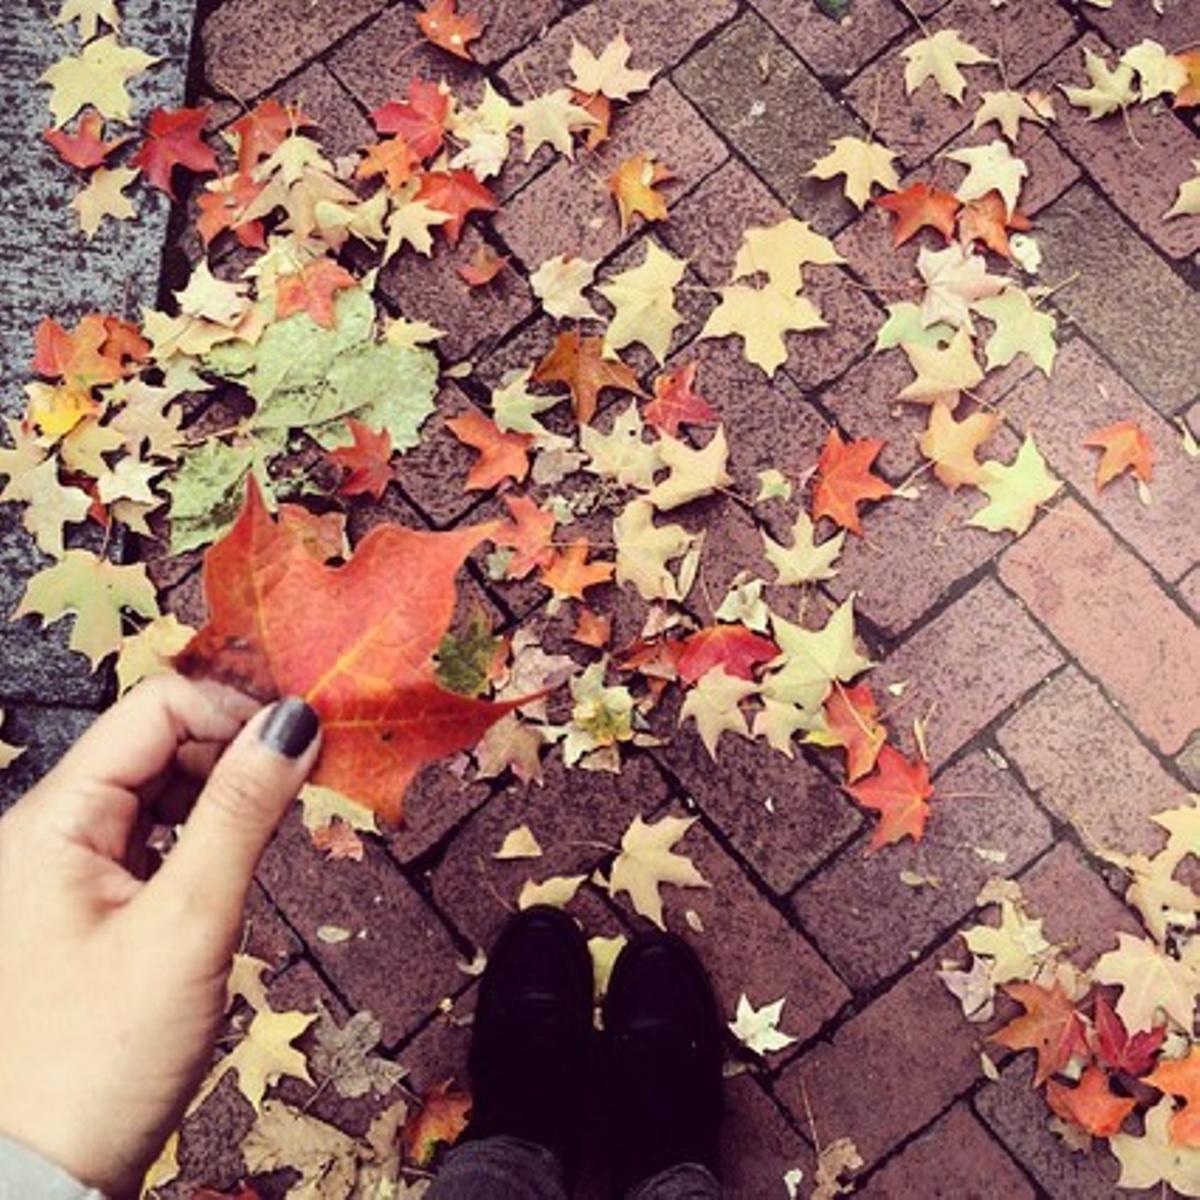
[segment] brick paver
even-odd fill
[[[1060,505],[1000,559],[1000,577],[1073,655],[1106,686],[1137,727],[1169,754],[1179,749],[1195,725],[1200,708],[1200,683],[1193,668],[1200,650],[1200,631],[1169,596],[1158,588],[1150,572],[1073,500]]]
[[[422,42],[409,0],[227,0],[202,5],[203,85],[218,128],[262,95],[302,104],[331,154],[350,154],[373,136],[367,113],[420,79],[444,79],[463,105],[477,101],[485,78],[515,103],[565,83],[573,38],[597,50],[623,28],[638,66],[658,69],[652,88],[616,110],[610,142],[569,162],[543,147],[526,164],[519,146],[493,187],[502,209],[469,222],[458,247],[398,256],[380,275],[387,308],[446,329],[437,354],[464,371],[442,381],[435,412],[380,503],[351,505],[351,541],[381,519],[438,530],[507,514],[499,495],[463,490],[472,457],[445,424],[545,353],[565,325],[540,314],[527,277],[544,259],[564,252],[602,260],[601,278],[640,262],[649,238],[690,261],[667,365],[698,364],[697,384],[729,431],[731,490],[668,514],[707,541],[685,617],[706,625],[741,572],[763,578],[772,609],[813,626],[851,590],[893,742],[914,752],[913,720],[925,723],[936,789],[925,839],[865,855],[874,819],[843,793],[841,753],[798,746],[792,759],[727,733],[713,762],[673,688],[644,718],[661,745],[625,752],[621,774],[566,769],[558,749],[546,754],[541,784],[473,780],[470,766],[437,764],[414,781],[402,830],[367,842],[364,861],[325,862],[293,813],[268,852],[249,901],[245,949],[267,961],[276,1008],[372,1009],[416,1093],[464,1073],[477,983],[462,967],[514,910],[523,882],[572,873],[588,877],[569,907],[590,936],[646,929],[625,896],[610,897],[601,880],[633,815],[698,817],[680,846],[713,887],[663,890],[666,924],[692,942],[711,968],[722,1014],[786,997],[782,1026],[800,1044],[727,1080],[726,1188],[733,1197],[785,1197],[784,1173],[798,1167],[811,1191],[816,1145],[851,1136],[866,1161],[859,1192],[868,1198],[1111,1195],[1117,1170],[1107,1153],[1073,1154],[1049,1132],[1027,1058],[991,1052],[1002,1078],[989,1082],[979,1059],[987,1026],[970,1026],[934,973],[944,958],[962,958],[961,928],[999,915],[975,902],[989,876],[1016,877],[1046,932],[1082,968],[1139,925],[1101,848],[1154,852],[1163,842],[1151,814],[1181,803],[1200,777],[1197,484],[1175,417],[1200,434],[1200,317],[1193,290],[1200,218],[1161,220],[1200,145],[1194,120],[1157,103],[1092,123],[1056,87],[1082,80],[1081,46],[1122,49],[1148,36],[1177,51],[1200,29],[1200,0],[1118,0],[1109,10],[1052,0],[855,0],[840,21],[807,0],[465,0],[486,26],[471,65]],[[928,230],[894,251],[886,212],[847,203],[840,183],[806,176],[834,137],[872,134],[897,153],[900,175],[954,188],[964,175],[941,151],[993,140],[996,129],[968,130],[980,92],[1007,86],[1052,92],[1058,119],[1047,130],[1024,124],[1014,150],[1032,170],[1021,196],[1045,260],[1023,283],[1051,288],[1060,352],[1049,380],[1023,359],[990,374],[956,414],[994,405],[1006,419],[983,453],[1007,462],[1028,430],[1066,488],[1022,537],[968,527],[979,492],[949,493],[922,471],[916,442],[929,410],[896,400],[913,375],[901,351],[871,354],[886,303],[920,299],[916,255],[945,241]],[[847,264],[805,268],[805,288],[830,328],[787,338],[788,359],[772,380],[745,359],[738,340],[697,340],[747,229],[791,214],[834,239]],[[774,584],[761,533],[784,539],[810,491],[756,505],[759,472],[776,467],[798,482],[812,467],[834,421],[847,436],[886,439],[877,469],[912,492],[867,508],[863,538],[848,537],[836,579],[803,591]],[[5,776],[6,789],[33,781],[87,720],[106,683],[72,675],[40,643],[5,668],[5,698],[23,702],[1,731],[9,741],[50,729]],[[244,1173],[237,1147],[254,1117],[230,1078],[184,1128],[177,1200],[203,1185],[235,1191]],[[497,629],[535,628],[548,652],[598,659],[569,639],[578,606],[546,610],[543,586],[487,581],[480,551],[461,575],[456,621],[478,606]],[[998,61],[966,68],[966,103],[957,105],[929,81],[907,98],[900,51],[928,31],[951,28]],[[668,221],[621,230],[606,180],[626,157],[651,152],[670,169]],[[1136,419],[1156,448],[1148,505],[1127,476],[1095,492],[1096,453],[1080,444],[1099,425]],[[387,1099],[349,1100],[287,1080],[277,1095],[358,1134]],[[172,612],[201,621],[199,553],[147,563]],[[591,601],[614,620],[613,651],[635,642],[655,610],[629,589],[601,586]],[[510,267],[486,288],[470,290],[454,271],[485,243],[511,254]],[[492,858],[506,832],[530,824],[545,854],[513,863]],[[0,596],[14,602],[32,561],[23,547],[6,553]],[[603,548],[612,541],[612,513],[601,503],[572,527]],[[598,1132],[588,1148],[583,1198],[602,1197],[605,1146]],[[242,414],[219,399],[193,427],[197,436]],[[660,367],[638,346],[622,354],[647,385]],[[603,432],[630,401],[607,394],[595,424]],[[575,476],[560,491],[586,505],[593,480]],[[200,252],[194,233],[181,233],[167,262]],[[541,418],[558,433],[573,431],[566,404]],[[549,698],[551,720],[565,722],[572,704],[563,691]],[[248,260],[218,246],[214,260],[231,273]]]

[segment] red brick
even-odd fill
[[[1164,844],[1164,832],[1147,818],[1156,812],[1186,803],[1186,791],[1166,773],[1093,684],[1072,668],[1048,683],[1011,716],[996,734],[1003,752],[1013,760],[1042,803],[1076,827],[1086,844],[1094,849],[1153,852]]]
[[[693,945],[710,971],[721,1011],[732,1020],[739,996],[744,993],[757,1006],[786,996],[783,1028],[802,1040],[813,1036],[851,998],[847,988],[804,937],[754,885],[736,863],[700,825],[693,827],[677,848],[689,857],[712,886],[706,889],[667,890],[666,919],[668,927],[680,933]],[[699,933],[684,925],[682,914],[690,908],[700,917],[704,932]],[[623,910],[629,911],[628,897],[622,894],[619,901]],[[647,922],[638,918],[637,928],[650,928]]]
[[[397,861],[407,864],[425,854],[453,828],[483,804],[491,794],[486,782],[467,782],[474,770],[467,771],[467,779],[461,779],[443,762],[438,762],[422,771],[413,782],[406,797],[405,813],[401,829],[389,843],[389,851]]]
[[[315,136],[324,151],[329,157],[351,154],[376,137],[372,126],[334,75],[321,63],[312,63],[301,72],[273,90],[271,94],[282,103],[298,105],[318,126]]]
[[[839,1028],[828,1042],[821,1043],[787,1068],[776,1084],[776,1093],[797,1120],[803,1122],[808,1105],[823,1143],[845,1136],[853,1140],[868,1167],[941,1113],[953,1099],[970,1088],[981,1075],[976,1030],[963,1020],[958,1004],[934,975],[940,955],[938,951],[870,1005]]]
[[[223,1190],[235,1188],[244,1175],[241,1143],[255,1123],[255,1111],[238,1089],[237,1073],[229,1072],[197,1112],[183,1122],[179,1149],[180,1176],[189,1186],[179,1192],[180,1200],[192,1196],[194,1188],[205,1187]]]
[[[1182,747],[1200,711],[1200,683],[1194,667],[1200,659],[1200,630],[1154,581],[1149,571],[1073,500],[1060,505],[1008,551],[1000,562],[1000,576],[1089,672],[1098,677],[1138,728],[1169,754]]]
[[[975,1106],[981,1118],[1048,1195],[1058,1200],[1094,1200],[1102,1196],[1153,1196],[1158,1192],[1126,1192],[1115,1189],[1120,1165],[1103,1143],[1094,1143],[1091,1152],[1075,1153],[1048,1128],[1048,1113],[1043,1090],[1033,1087],[1033,1055],[1023,1054],[1013,1059],[1003,1071],[999,1082],[986,1085],[975,1098]]]
[[[873,855],[866,855],[867,834],[846,849],[834,863],[804,885],[792,899],[802,925],[846,981],[857,989],[867,988],[898,971],[973,908],[980,888],[990,876],[1016,874],[1052,841],[1049,823],[1017,781],[977,752],[937,777],[927,835],[919,845],[908,841]],[[939,879],[938,886],[913,888],[900,881],[903,870]],[[974,847],[1005,851],[1007,860],[999,865],[983,860]]]
[[[446,332],[435,344],[451,362],[486,354],[504,335],[531,313],[536,305],[526,278],[510,263],[489,284],[472,288],[459,276],[459,269],[468,265],[485,240],[477,229],[467,226],[457,248],[449,247],[440,234],[435,235],[434,255],[426,257],[406,246],[379,274],[379,290],[409,319],[427,321]]]
[[[672,171],[676,178],[660,187],[670,205],[725,159],[727,149],[668,80],[663,79],[615,122],[612,138],[586,159],[587,169],[561,158],[514,196],[495,217],[495,227],[530,272],[548,258],[566,253],[592,259],[608,257],[623,240],[616,204],[606,182],[623,160],[636,153],[652,154]],[[633,218],[633,231],[642,225],[642,217]]]
[[[483,24],[483,35],[471,44],[470,49],[476,61],[486,65],[495,64],[531,42],[538,44],[547,37],[547,31],[568,7],[567,0],[477,0],[469,9]]]
[[[915,500],[894,498],[872,507],[864,520],[864,537],[848,536],[838,565],[839,574],[828,587],[840,599],[853,590],[860,595],[857,607],[890,637],[902,634],[959,580],[974,571],[1004,548],[997,535],[967,525],[968,517],[981,507],[979,492],[965,487],[953,495],[929,474],[919,481],[920,496]],[[1016,439],[1002,429],[988,443],[981,457],[1010,460],[1016,448]]]
[[[638,69],[655,69],[663,74],[690,50],[695,42],[729,19],[737,9],[734,0],[712,0],[706,3],[681,6],[669,0],[608,0],[601,6],[587,6],[561,21],[504,67],[500,76],[521,95],[562,85],[570,76],[568,61],[573,40],[578,39],[596,54],[622,29],[632,48],[631,64]]]
[[[385,0],[351,0],[314,7],[308,0],[227,0],[205,20],[201,33],[206,75],[216,90],[249,101],[324,50],[383,7]]]
[[[463,977],[454,969],[456,950],[447,932],[377,843],[369,840],[363,862],[326,860],[313,848],[298,819],[289,816],[266,853],[259,874],[260,881],[327,973],[356,1008],[369,1007],[384,1023],[384,1041],[390,1045],[403,1036],[443,997],[461,986]],[[330,946],[316,937],[316,930],[325,924],[351,929],[352,938]]]
[[[1109,10],[1088,11],[1088,23],[1096,27],[1120,53],[1148,35],[1158,41],[1170,52],[1183,50],[1195,44],[1197,30],[1200,26],[1200,4],[1195,0],[1177,0],[1158,6],[1150,0],[1128,0],[1127,4],[1115,5]]]
[[[1183,750],[1176,757],[1175,762],[1179,769],[1194,789],[1200,790],[1200,734],[1193,734]]]
[[[292,930],[284,922],[259,885],[255,883],[251,888],[246,902],[243,952],[266,961],[274,971],[281,969],[301,954],[304,947]]]
[[[1031,373],[1009,393],[1004,403],[1005,416],[1017,430],[1031,429],[1055,473],[1067,479],[1088,501],[1100,517],[1165,578],[1176,581],[1200,559],[1200,524],[1182,518],[1182,514],[1200,512],[1200,478],[1180,443],[1178,429],[1155,412],[1083,339],[1075,338],[1060,349],[1050,380],[1038,372]],[[1095,474],[1101,451],[1082,446],[1085,437],[1109,424],[1127,420],[1135,421],[1150,438],[1156,459],[1150,486],[1153,503],[1146,505],[1139,500],[1133,479],[1124,475],[1096,493]]]
[[[1181,184],[1193,176],[1192,160],[1200,157],[1200,138],[1159,105],[1131,105],[1121,117],[1118,113],[1097,121],[1090,120],[1086,109],[1070,105],[1063,99],[1056,106],[1056,118],[1050,133],[1087,170],[1106,195],[1140,231],[1171,257],[1185,259],[1200,248],[1200,221],[1188,218],[1163,220],[1163,215],[1172,207]],[[1058,85],[1089,85],[1084,66],[1084,49],[1090,49],[1112,64],[1124,47],[1113,50],[1091,33],[1063,51],[1039,73],[1036,82],[1046,91]]]
[[[336,48],[327,61],[332,72],[366,108],[373,109],[392,99],[406,99],[410,80],[416,78],[446,82],[460,101],[473,104],[483,90],[479,69],[425,42],[416,24],[414,9],[407,5],[397,5],[388,9]]]
[[[1119,932],[1144,937],[1136,917],[1106,885],[1101,877],[1087,865],[1076,849],[1067,843],[1061,843],[1024,875],[1020,882],[1030,915],[1044,919],[1043,932],[1048,941],[1064,947],[1067,956],[1080,970],[1090,967],[1096,958],[1117,946]],[[992,908],[992,916],[998,920],[998,911]]]
[[[744,159],[791,209],[828,235],[846,223],[857,211],[844,197],[839,183],[810,179],[806,173],[817,158],[827,152],[830,141],[837,136],[862,134],[860,124],[837,102],[806,67],[758,16],[749,10],[714,37],[673,74],[677,85],[738,150]],[[780,138],[781,128],[789,133]]]
[[[926,80],[910,97],[906,95],[903,82],[905,63],[900,51],[917,40],[917,35],[907,38],[860,73],[847,87],[844,95],[859,116],[874,128],[875,136],[912,167],[969,124],[982,91],[1017,86],[1070,40],[1074,31],[1070,16],[1051,0],[1020,0],[1000,10],[968,0],[955,0],[927,20],[929,33],[951,28],[983,53],[1004,58],[1007,82],[1003,81],[996,65],[980,64],[962,69],[967,84],[962,105],[942,93],[933,79]]]
[[[1192,569],[1178,585],[1182,597],[1192,610],[1194,614],[1200,617],[1200,566]]]
[[[447,1012],[439,1009],[411,1040],[401,1048],[395,1057],[409,1072],[406,1081],[416,1093],[422,1094],[450,1078],[462,1086],[467,1084],[467,1058],[471,1036],[471,1023],[477,997],[477,987],[473,984],[455,999],[452,1008]]]
[[[904,696],[907,715],[927,717],[933,706],[927,734],[932,764],[936,767],[1051,671],[1059,662],[1058,654],[1017,603],[990,578],[983,580],[912,636],[878,668],[875,677],[881,685],[908,680]]]
[[[1040,279],[1070,283],[1055,293],[1054,306],[1073,321],[1155,408],[1167,415],[1193,402],[1200,365],[1200,317],[1191,289],[1154,248],[1147,244],[1103,197],[1080,182],[1039,214],[1036,236],[1043,255]]]
[[[721,1175],[724,1194],[734,1197],[782,1198],[787,1193],[782,1180],[787,1172],[799,1167],[806,1185],[813,1180],[815,1157],[808,1143],[791,1125],[757,1079],[745,1073],[724,1083],[725,1114],[721,1132]]]
[[[906,1200],[918,1196],[925,1200],[985,1200],[997,1196],[1032,1199],[1036,1194],[1018,1167],[989,1134],[967,1106],[960,1102],[872,1177],[858,1193],[870,1200]]]
[[[604,857],[603,845],[615,846],[636,814],[649,818],[669,797],[659,770],[644,756],[629,756],[619,775],[566,769],[557,751],[543,760],[544,785],[512,785],[492,798],[456,835],[432,877],[433,898],[459,930],[478,946],[489,947],[509,913],[515,911],[517,896],[527,878],[540,882],[552,876],[586,874]],[[542,858],[499,862],[491,857],[511,829],[527,823],[545,850]],[[595,900],[593,891],[586,928],[589,935],[616,933],[617,920]],[[567,910],[578,916],[584,914],[582,891]]]
[[[885,0],[867,0],[854,4],[840,21],[831,18],[814,5],[797,4],[790,0],[757,0],[756,7],[816,74],[836,79],[848,77],[871,59],[909,23],[898,9]]]
[[[694,800],[773,891],[781,895],[833,853],[862,826],[861,818],[828,778],[798,751],[791,760],[762,741],[723,735],[715,763],[702,744],[692,721],[671,731],[669,744],[656,752]]]

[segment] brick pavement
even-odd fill
[[[994,1084],[981,1073],[979,1036],[933,975],[992,870],[1019,877],[1049,933],[1087,959],[1133,927],[1094,851],[1108,845],[1154,850],[1147,814],[1178,803],[1198,774],[1196,465],[1183,459],[1173,419],[1199,411],[1200,309],[1193,298],[1200,219],[1159,220],[1200,146],[1193,126],[1167,112],[1135,111],[1133,141],[1120,121],[1088,122],[1059,99],[1060,123],[1020,141],[1033,170],[1026,192],[1061,317],[1059,363],[1049,381],[1016,365],[987,380],[982,393],[1010,422],[993,444],[1003,458],[1030,426],[1066,489],[1021,539],[965,528],[968,498],[927,491],[917,507],[898,502],[870,515],[868,540],[850,546],[831,595],[854,591],[882,682],[910,682],[912,715],[931,712],[930,751],[944,805],[925,840],[864,861],[863,816],[833,784],[827,757],[786,759],[750,742],[727,743],[715,768],[689,725],[658,750],[634,754],[621,777],[573,773],[549,762],[544,786],[465,784],[441,768],[425,773],[410,796],[411,825],[392,846],[372,845],[363,863],[322,864],[292,820],[266,859],[253,903],[250,947],[273,963],[277,995],[300,1007],[322,998],[337,1012],[369,1005],[384,1021],[384,1043],[422,1088],[462,1071],[472,987],[454,962],[491,938],[524,877],[592,869],[635,812],[698,812],[685,846],[715,888],[669,899],[671,924],[692,908],[705,932],[685,931],[711,964],[725,1010],[744,989],[757,1004],[787,995],[784,1026],[801,1040],[763,1072],[730,1083],[731,1195],[782,1197],[784,1171],[812,1167],[814,1138],[853,1137],[866,1161],[861,1188],[869,1197],[1109,1195],[1116,1172],[1107,1156],[1076,1157],[1048,1131],[1023,1058],[1009,1061]],[[597,45],[623,26],[639,61],[661,67],[653,89],[618,116],[613,139],[587,166],[599,178],[632,151],[654,150],[672,166],[671,217],[653,236],[691,261],[697,281],[723,282],[744,227],[793,212],[836,239],[848,265],[810,272],[831,330],[791,341],[787,364],[770,384],[726,342],[688,344],[704,314],[693,307],[674,348],[680,362],[695,359],[729,429],[734,479],[743,489],[768,465],[809,465],[831,419],[853,436],[888,436],[880,468],[896,483],[915,467],[920,413],[892,411],[905,371],[899,351],[868,357],[884,308],[910,280],[920,239],[893,255],[879,211],[860,212],[803,172],[833,137],[873,128],[912,172],[958,178],[932,158],[966,128],[980,89],[1078,80],[1082,45],[1123,47],[1151,35],[1177,50],[1200,26],[1200,0],[1169,0],[1161,23],[1144,0],[1119,0],[1109,12],[1052,0],[926,0],[914,6],[933,28],[956,28],[1003,63],[970,70],[967,104],[957,107],[930,86],[905,99],[898,52],[916,33],[910,5],[892,0],[854,0],[841,27],[804,0],[476,0],[487,30],[471,68],[416,43],[412,5],[381,0],[226,0],[206,8],[198,95],[220,101],[225,117],[265,94],[302,102],[341,152],[366,137],[365,113],[422,74],[476,95],[483,77],[517,99],[558,79],[572,35]],[[486,239],[515,256],[500,288],[469,296],[444,256],[388,269],[381,290],[394,309],[447,327],[446,362],[474,358],[475,379],[445,383],[423,445],[402,461],[397,519],[443,528],[496,507],[460,489],[467,458],[443,420],[549,346],[554,328],[534,311],[526,276],[546,256],[567,251],[620,263],[641,260],[641,230],[622,236],[584,171],[543,151],[501,177],[502,211],[470,227],[455,262]],[[1124,416],[1138,419],[1162,449],[1148,509],[1124,479],[1097,497],[1083,432]],[[186,1177],[231,1187],[239,1170],[229,1151],[249,1113],[227,1081],[184,1132]],[[712,526],[704,571],[713,596],[762,549],[750,517],[700,506],[683,523]],[[591,934],[638,928],[633,913],[588,884],[575,908]],[[535,863],[497,864],[489,858],[507,829],[527,820],[550,852]],[[472,585],[502,621],[537,605],[535,590],[495,593],[478,573]],[[317,1114],[361,1128],[363,1112],[324,1098]],[[939,877],[942,887],[916,890],[898,880],[902,869]],[[323,923],[364,933],[334,946],[315,936]],[[1005,852],[999,869],[973,851],[980,845]],[[644,609],[635,603],[617,619],[635,629]],[[182,607],[195,576],[175,586]]]

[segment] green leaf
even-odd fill
[[[213,438],[182,455],[177,471],[163,484],[171,497],[171,552],[177,554],[207,544],[224,532],[233,522],[241,506],[245,479],[255,460],[255,446],[248,444],[234,446]]]
[[[477,609],[471,615],[465,630],[462,634],[448,633],[442,638],[436,653],[436,673],[438,681],[446,690],[462,695],[474,697],[482,694],[487,686],[492,666],[503,639],[493,634],[490,623],[484,613]]]

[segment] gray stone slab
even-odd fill
[[[97,310],[137,319],[143,305],[155,304],[169,204],[165,196],[139,185],[130,190],[139,217],[127,222],[106,221],[91,243],[85,241],[69,202],[81,185],[80,174],[61,162],[40,135],[51,122],[48,105],[49,89],[36,83],[47,67],[79,46],[73,32],[53,28],[49,20],[56,7],[36,0],[11,0],[2,5],[0,47],[0,109],[5,115],[4,161],[0,173],[0,393],[0,414],[19,415],[26,404],[22,385],[29,377],[33,331],[43,314],[71,324],[84,312]],[[46,563],[20,526],[15,507],[0,513],[0,703],[23,699],[94,706],[102,702],[104,677],[91,676],[86,660],[65,650],[65,622],[42,634],[31,620],[12,625],[3,620],[19,600],[27,577]],[[120,39],[163,60],[129,83],[134,115],[140,123],[155,105],[172,107],[182,103],[193,14],[193,0],[128,0],[120,6],[123,22]],[[136,141],[118,153],[122,159],[136,150]]]
[[[0,774],[0,813],[5,811],[56,763],[95,718],[96,714],[88,709],[71,707],[51,708],[30,705],[6,709],[4,722],[0,729],[0,738],[13,745],[26,747],[24,753]]]

